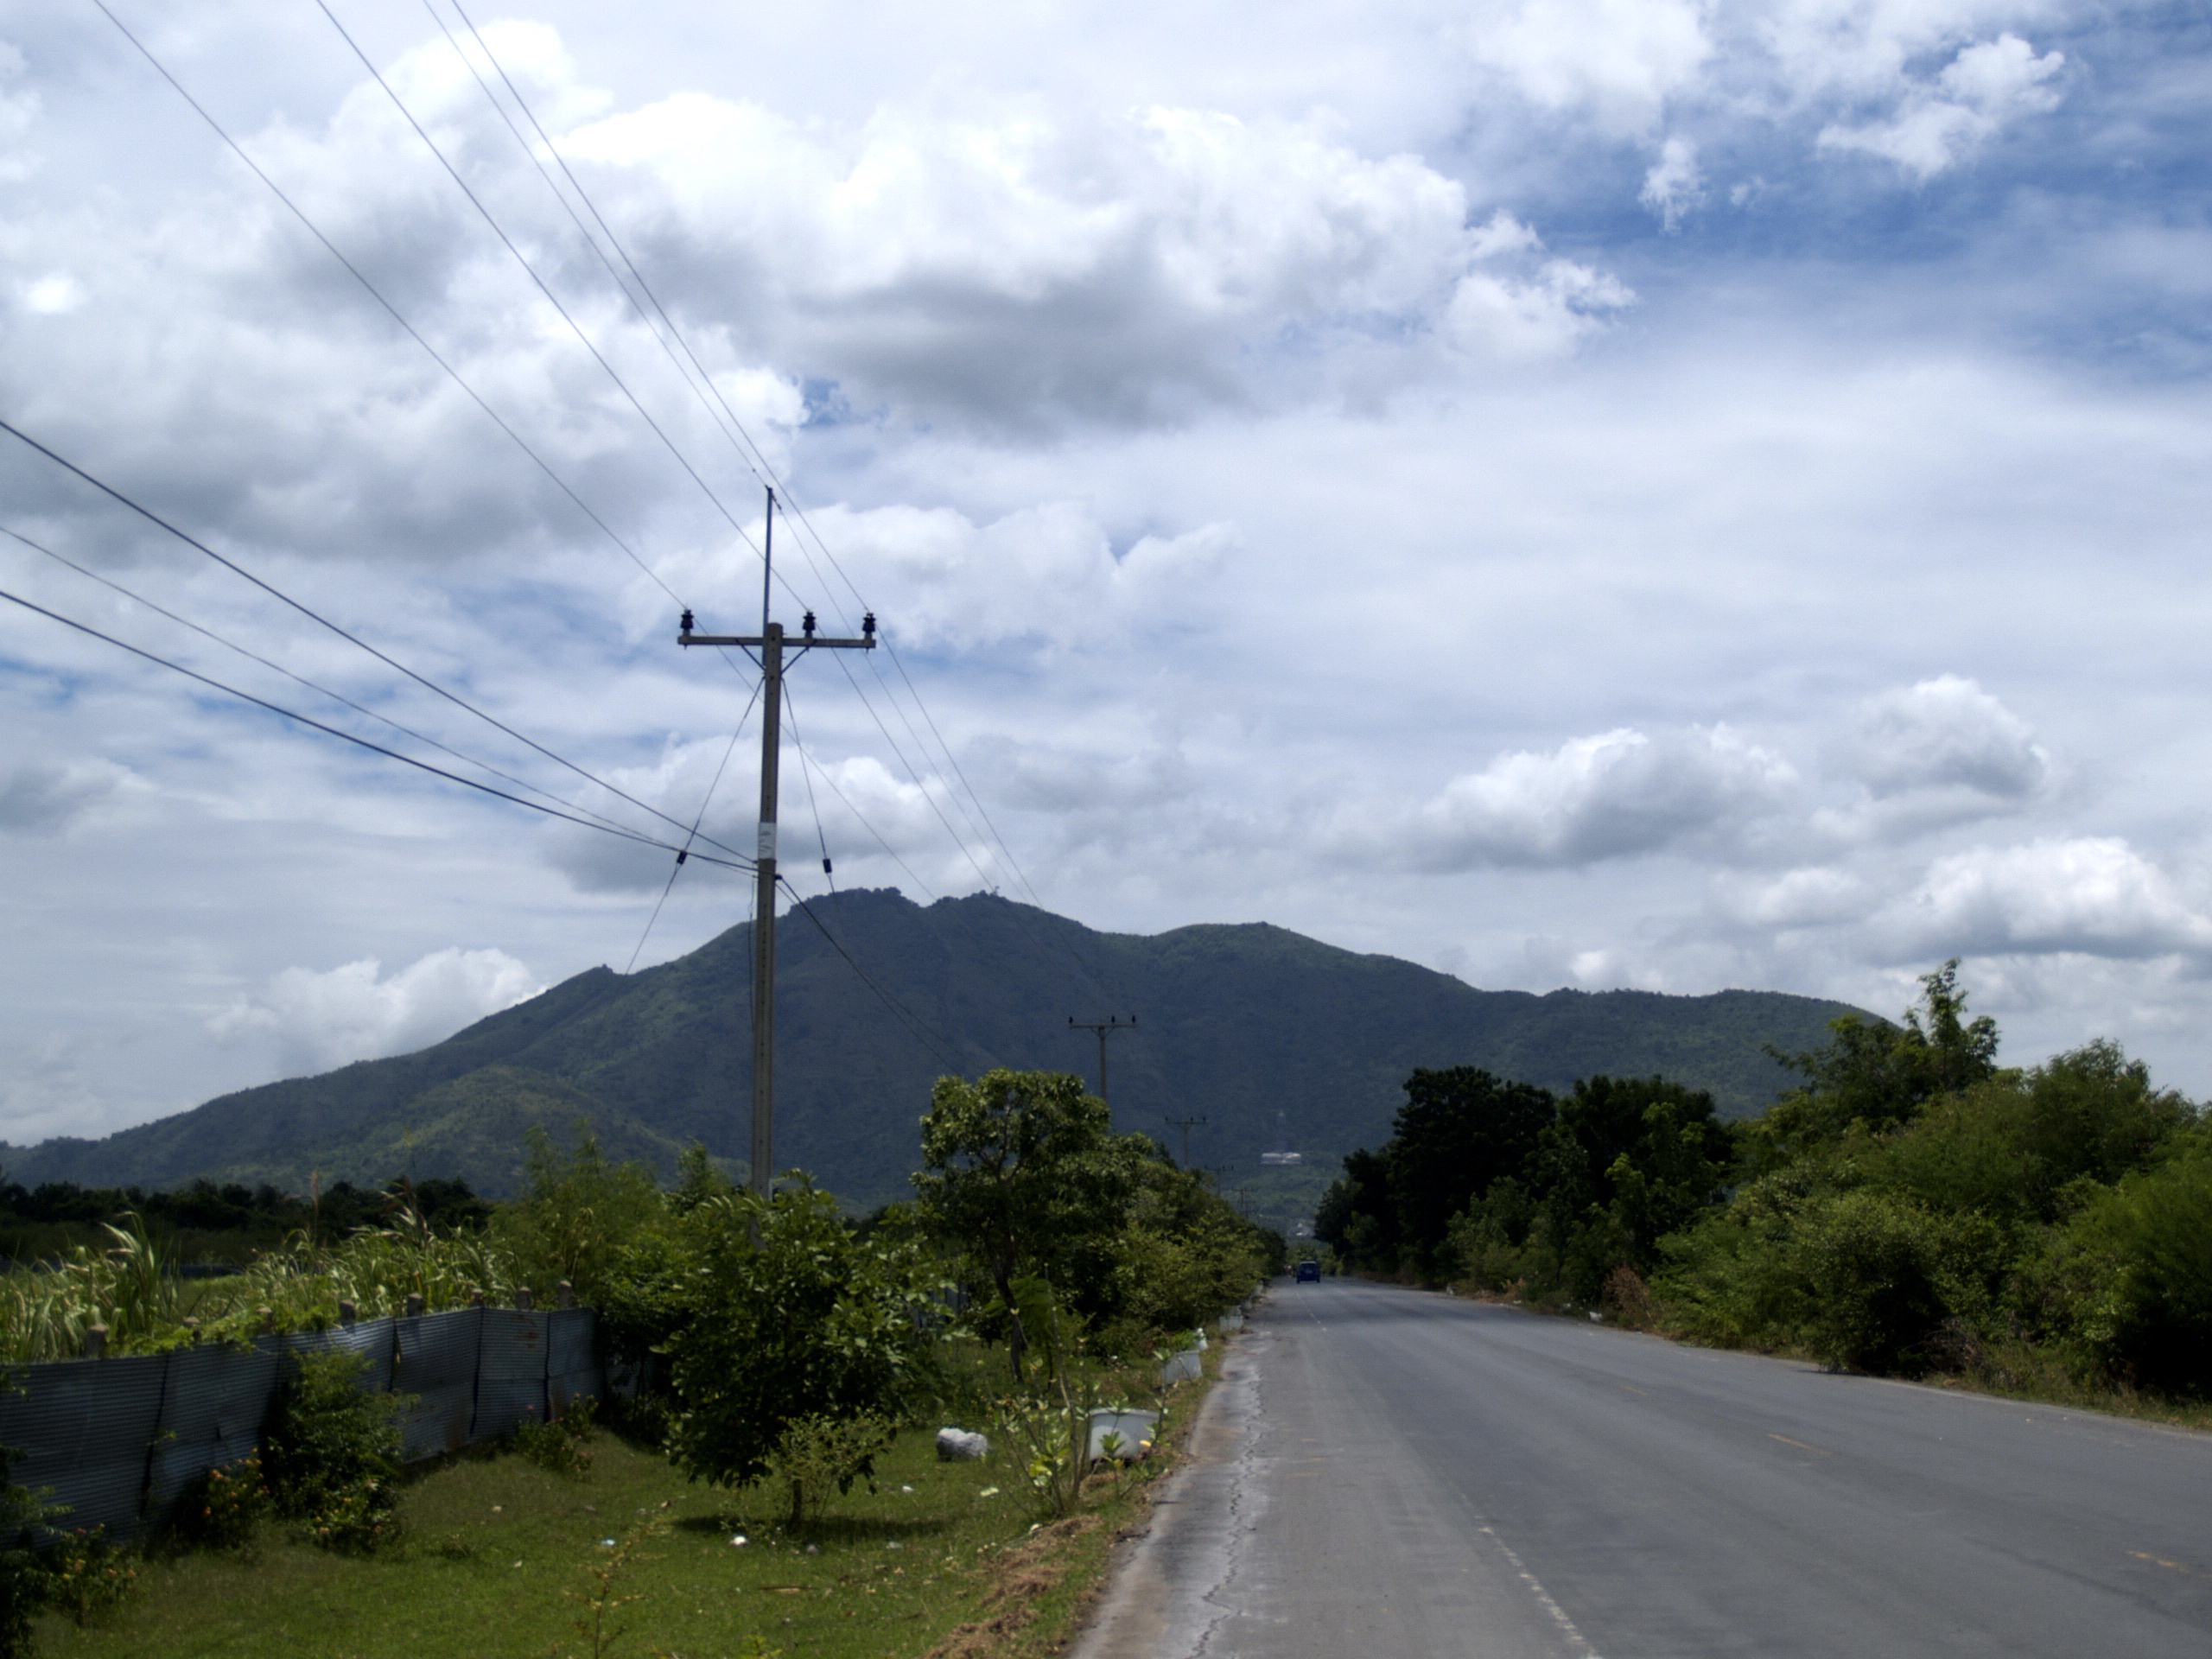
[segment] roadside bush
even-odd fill
[[[340,1350],[306,1355],[278,1391],[265,1438],[267,1476],[279,1510],[304,1522],[315,1542],[344,1553],[369,1553],[397,1539],[400,1530],[396,1480],[400,1469],[401,1438],[397,1421],[412,1402],[407,1397],[359,1387],[363,1361]]]
[[[2055,1287],[2060,1330],[2079,1353],[2111,1376],[2149,1388],[2200,1395],[2212,1390],[2212,1135],[2201,1128],[2187,1136],[2164,1163],[2091,1195],[2055,1242],[2042,1274],[2045,1286]]]
[[[712,1484],[744,1486],[763,1477],[791,1423],[806,1417],[877,1412],[894,1416],[931,1382],[933,1299],[943,1284],[918,1246],[894,1229],[879,1229],[863,1239],[845,1225],[830,1195],[799,1184],[765,1202],[749,1191],[709,1195],[673,1221],[664,1236],[643,1241],[611,1277],[607,1302],[619,1328],[662,1331],[673,1400],[667,1418],[666,1450],[685,1472]]]
[[[1864,1189],[1830,1198],[1809,1208],[1796,1245],[1811,1300],[1803,1335],[1815,1354],[1832,1366],[1914,1375],[1929,1369],[1939,1357],[1933,1344],[1948,1324],[1976,1330],[1986,1321],[2006,1253],[2002,1230],[1980,1216],[1938,1216],[1897,1195]],[[1955,1329],[1947,1340],[1956,1345]]]
[[[249,1457],[206,1471],[187,1487],[172,1522],[179,1541],[191,1547],[243,1552],[252,1547],[258,1526],[270,1512],[270,1504],[259,1457]]]

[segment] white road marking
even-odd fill
[[[1493,1528],[1486,1525],[1478,1529],[1495,1544],[1511,1567],[1578,1652],[1590,1659],[1599,1659],[1599,1656],[1562,1608]]]

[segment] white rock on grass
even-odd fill
[[[980,1433],[949,1427],[941,1428],[937,1438],[937,1454],[942,1461],[980,1459],[988,1456],[990,1448],[986,1436]]]

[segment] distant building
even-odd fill
[[[1277,1116],[1277,1132],[1274,1149],[1262,1153],[1260,1160],[1262,1167],[1277,1167],[1297,1166],[1302,1165],[1302,1155],[1293,1148],[1287,1134],[1286,1115],[1279,1110]]]

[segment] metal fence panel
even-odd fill
[[[104,1525],[112,1537],[125,1538],[137,1535],[152,1444],[160,1421],[167,1355],[56,1362],[24,1367],[16,1374],[25,1391],[0,1393],[0,1442],[27,1453],[15,1470],[14,1481],[30,1489],[52,1488],[53,1501],[68,1505],[71,1512],[58,1522],[64,1530]]]
[[[274,1339],[285,1354],[303,1356],[308,1353],[336,1351],[347,1351],[359,1355],[365,1363],[358,1384],[365,1391],[389,1391],[393,1386],[396,1319],[390,1316],[320,1331],[291,1332]]]
[[[475,1408],[470,1439],[478,1442],[505,1437],[524,1422],[546,1421],[549,1313],[486,1308],[480,1344]]]
[[[553,1311],[548,1317],[548,1351],[547,1405],[554,1416],[564,1414],[574,1400],[587,1397],[603,1401],[607,1392],[605,1371],[598,1352],[595,1314],[588,1308]]]
[[[168,1354],[157,1433],[152,1454],[144,1516],[149,1526],[165,1525],[182,1490],[206,1471],[255,1453],[277,1379],[280,1355],[273,1339],[264,1338],[250,1347],[210,1344]]]
[[[394,1388],[416,1401],[403,1421],[404,1457],[410,1461],[461,1450],[468,1443],[473,1420],[483,1308],[470,1308],[399,1319],[397,1325],[397,1359],[394,1372]]]

